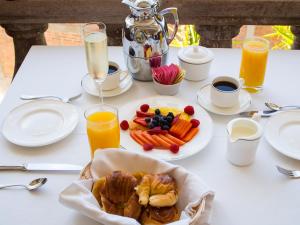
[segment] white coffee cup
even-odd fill
[[[211,85],[211,89],[210,94],[211,102],[218,107],[224,108],[228,108],[233,107],[239,104],[239,100],[240,90],[242,87],[244,82],[243,79],[238,79],[233,77],[227,76],[219,76],[214,79],[210,85]],[[231,84],[231,86],[222,85],[218,85],[218,84],[222,84],[223,81],[223,84]],[[224,87],[224,89],[223,89],[219,87]]]
[[[109,67],[115,69],[114,71],[110,72],[110,70],[105,80],[102,85],[103,90],[106,91],[112,90],[117,88],[118,87],[119,87],[121,80],[121,76],[120,76],[122,72],[120,69],[118,64],[110,61],[109,63]]]

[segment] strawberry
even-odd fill
[[[129,124],[127,120],[123,120],[120,124],[121,129],[124,130],[128,130],[129,128]]]
[[[140,110],[143,112],[147,112],[149,110],[150,106],[148,104],[144,104],[140,106]]]
[[[192,123],[192,128],[195,128],[199,126],[200,125],[200,121],[196,119],[192,119],[190,122]]]
[[[147,121],[146,123],[145,118],[135,118],[133,121],[138,124],[142,126],[147,127]]]
[[[139,117],[153,117],[154,115],[154,113],[149,113],[140,111],[136,111],[136,116]]]
[[[179,152],[179,145],[176,144],[172,144],[170,147],[170,151],[175,154]]]
[[[194,114],[194,110],[193,106],[189,106],[191,105],[187,106],[184,108],[184,112],[189,115],[193,115]]]
[[[171,125],[173,125],[178,121],[181,114],[179,114],[175,116],[173,120]]]
[[[145,144],[144,143],[143,148],[145,151],[149,151],[153,149],[155,147],[151,144]]]

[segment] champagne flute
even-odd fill
[[[94,80],[97,88],[99,92],[99,96],[103,105],[102,85],[105,80],[107,76],[109,66],[108,63],[108,53],[107,42],[106,27],[104,23],[100,22],[93,22],[91,23],[84,24],[82,29],[84,42],[85,46],[86,60],[88,69],[88,73]]]

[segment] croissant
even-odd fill
[[[176,189],[176,184],[175,179],[170,176],[166,174],[160,174],[154,175],[148,174],[150,175],[145,175],[142,179],[139,185],[135,188],[137,193],[139,197],[139,203],[144,206],[145,206],[149,203],[151,206],[160,207],[172,206],[175,205],[178,199],[178,195]]]
[[[179,218],[179,216],[177,208],[175,206],[169,207],[157,208],[149,206],[143,211],[141,218],[141,221],[140,221],[142,225],[160,225],[173,222],[178,220]]]
[[[92,191],[96,199],[97,199],[104,211],[113,214],[130,217],[138,219],[141,213],[141,206],[138,202],[138,197],[135,192],[135,188],[137,184],[137,179],[133,176],[127,173],[119,171],[114,171],[112,174],[98,180],[94,184]]]

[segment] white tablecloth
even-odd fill
[[[232,166],[225,158],[226,144],[225,124],[234,117],[227,117],[211,115],[215,124],[213,139],[206,149],[198,154],[188,159],[175,162],[198,174],[216,191],[216,195],[212,217],[212,224],[219,225],[251,225],[255,224],[270,225],[294,225],[299,223],[300,207],[300,180],[291,180],[278,173],[275,168],[276,164],[300,170],[300,162],[281,155],[273,150],[263,138],[261,142],[255,163],[251,166],[241,168]],[[0,124],[8,111],[23,102],[18,99],[19,94],[40,94],[71,95],[80,89],[80,81],[86,72],[84,50],[80,47],[32,47],[0,106]],[[0,191],[0,225],[48,225],[53,224],[76,225],[82,224],[91,225],[97,223],[60,205],[57,199],[61,190],[79,176],[75,174],[54,173],[10,172],[0,172],[0,183],[25,183],[34,178],[46,176],[49,180],[45,186],[36,192],[9,189]],[[87,138],[85,134],[85,124],[82,114],[80,123],[74,132],[67,138],[55,144],[45,147],[33,149],[22,148],[9,143],[1,135],[0,140],[0,163],[44,162],[85,164],[89,159],[89,148]],[[251,108],[263,108],[264,102],[268,100],[281,104],[300,104],[300,51],[271,51],[266,76],[265,88],[262,94],[253,95],[253,103]],[[238,75],[240,63],[241,50],[231,49],[213,49],[215,56],[211,72],[211,78],[218,75]],[[107,103],[119,106],[127,102],[156,94],[151,83],[135,82],[131,89],[121,96],[105,99]],[[176,96],[196,103],[196,90],[206,82],[192,82],[184,81],[182,91]],[[81,98],[73,102],[81,111],[89,105],[98,102],[97,98],[84,94]],[[124,68],[122,52],[121,47],[111,47],[109,53],[110,59],[119,63]],[[170,49],[170,56],[169,61],[177,63],[176,53],[178,49]]]

